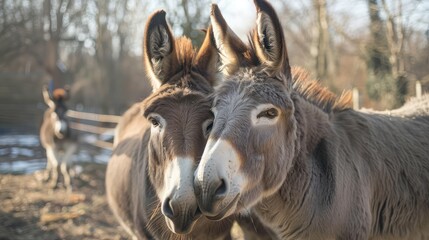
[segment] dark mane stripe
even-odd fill
[[[340,111],[352,108],[352,96],[351,91],[345,91],[338,97],[333,93],[323,86],[317,81],[311,78],[308,72],[302,68],[298,67],[292,67],[292,77],[293,89],[301,96],[308,101],[312,103],[320,108],[324,111],[328,113],[335,111]]]
[[[175,40],[175,45],[178,62],[179,66],[180,66],[179,69],[182,70],[183,75],[189,74],[191,71],[194,59],[196,56],[196,52],[194,48],[190,39],[186,37],[180,37]]]

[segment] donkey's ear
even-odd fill
[[[216,4],[212,4],[211,9],[210,18],[213,30],[213,34],[217,50],[219,51],[222,72],[227,75],[232,75],[245,61],[244,53],[247,52],[247,47],[234,32],[230,29]]]
[[[212,26],[208,26],[210,27],[205,31],[206,35],[204,40],[198,53],[195,60],[195,65],[198,70],[209,80],[211,85],[215,85],[216,78],[216,74],[218,70],[218,59],[219,59],[215,43]]]
[[[257,12],[257,26],[253,34],[253,41],[255,44],[256,53],[262,65],[265,65],[269,73],[276,75],[284,73],[288,86],[291,81],[291,73],[285,39],[283,32],[278,16],[272,6],[265,0],[254,0]]]
[[[146,72],[151,82],[154,91],[167,81],[174,73],[174,68],[176,59],[174,37],[166,21],[166,15],[165,11],[161,10],[154,13],[150,16],[146,25],[143,44],[143,55]]]
[[[55,104],[52,99],[51,94],[50,96],[49,90],[47,85],[44,85],[42,90],[42,94],[45,102],[48,106],[50,108],[55,108]]]

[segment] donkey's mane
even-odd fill
[[[186,37],[180,37],[175,40],[175,45],[178,63],[181,69],[182,71],[183,69],[183,74],[187,74],[191,72],[192,67],[194,59],[196,56],[196,52],[194,48],[190,39]]]
[[[195,67],[195,63],[197,56],[197,52],[189,38],[183,36],[175,39],[175,57],[177,61],[175,63],[177,67],[176,73],[173,77],[165,82],[169,84],[164,84],[157,90],[156,94],[152,95],[152,98],[159,98],[162,96],[171,95],[175,92],[185,90],[185,93],[190,93],[191,90],[195,90],[203,93],[207,93],[212,90],[208,82],[201,81],[204,75],[201,70]],[[201,78],[195,77],[190,77],[191,72],[200,74]]]
[[[312,78],[308,72],[304,68],[294,66],[291,70],[292,72],[292,84],[293,90],[297,92],[303,98],[320,108],[324,111],[328,113],[335,111],[340,111],[350,109],[352,104],[352,95],[350,91],[344,91],[339,97],[323,86],[317,81]]]

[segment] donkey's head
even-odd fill
[[[164,11],[158,11],[151,16],[146,27],[144,41],[144,62],[146,71],[153,87],[153,92],[142,104],[142,111],[144,116],[151,124],[150,137],[148,145],[149,153],[149,161],[148,165],[149,175],[161,203],[161,211],[164,216],[168,226],[174,233],[187,233],[191,230],[196,219],[201,215],[199,211],[193,187],[193,178],[195,169],[204,149],[213,118],[211,111],[211,101],[206,97],[212,90],[217,54],[214,45],[210,43],[212,36],[210,28],[199,52],[195,52],[189,39],[183,37],[175,39],[166,21]]]
[[[211,133],[201,160],[195,174],[195,190],[201,211],[208,217],[212,219],[220,219],[251,206],[264,196],[271,194],[279,188],[292,164],[295,149],[296,127],[296,122],[294,118],[294,107],[291,97],[291,74],[283,32],[278,18],[272,6],[264,0],[255,0],[257,12],[257,26],[253,33],[250,48],[243,44],[227,25],[216,5],[212,5],[211,18],[216,46],[220,54],[225,80],[215,91],[212,110],[215,117]]]
[[[54,128],[54,133],[57,138],[62,139],[68,134],[69,128],[69,124],[68,119],[66,113],[68,109],[64,102],[68,99],[69,93],[69,88],[59,88],[54,90],[52,94],[50,94],[47,87],[45,86],[42,93],[44,98],[45,103],[49,106],[50,116],[50,120]]]

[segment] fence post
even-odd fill
[[[359,90],[355,87],[354,89],[353,87],[352,94],[353,104],[353,108],[354,110],[358,110],[359,108]]]
[[[416,81],[416,97],[419,98],[422,96],[422,86],[420,81]]]

